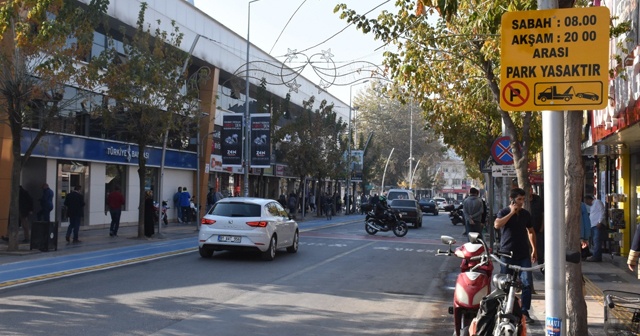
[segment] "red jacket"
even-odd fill
[[[121,192],[117,191],[112,191],[114,192],[110,192],[107,198],[107,204],[110,210],[121,210],[121,207],[125,204],[125,200],[124,197]]]

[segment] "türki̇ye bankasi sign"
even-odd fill
[[[503,110],[510,111],[570,110],[603,109],[607,103],[608,64],[609,54],[609,10],[605,7],[578,8],[512,12],[505,13],[502,17],[501,48],[501,90],[500,105]]]

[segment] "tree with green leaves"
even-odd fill
[[[336,6],[335,11],[340,12],[340,16],[366,33],[372,33],[375,38],[398,47],[396,52],[386,51],[384,63],[397,87],[403,87],[402,100],[409,96],[420,105],[429,126],[441,136],[446,144],[465,160],[468,168],[478,167],[480,161],[489,158],[491,144],[500,134],[502,122],[507,133],[513,140],[514,164],[522,187],[528,188],[527,165],[530,159],[530,153],[535,153],[541,145],[540,127],[540,116],[531,112],[513,113],[499,110],[499,32],[501,15],[507,10],[523,10],[535,8],[535,1],[511,1],[503,0],[490,2],[479,5],[472,2],[446,3],[445,7],[454,6],[456,12],[445,20],[441,18],[434,22],[423,15],[416,15],[416,1],[396,1],[397,13],[382,12],[376,20],[360,15],[343,4]]]
[[[108,48],[99,56],[92,60],[91,65],[95,69],[94,78],[103,85],[111,103],[97,112],[102,115],[106,127],[116,133],[121,139],[137,144],[139,153],[138,160],[139,196],[138,238],[144,237],[144,224],[145,180],[147,172],[147,158],[144,154],[149,146],[161,143],[166,130],[189,131],[198,121],[196,114],[198,110],[197,95],[197,87],[190,84],[187,73],[183,72],[183,65],[188,59],[188,54],[180,49],[183,37],[175,22],[171,22],[172,30],[168,32],[161,29],[159,20],[157,28],[152,29],[151,24],[145,23],[145,14],[147,5],[144,1],[141,5],[135,31],[129,35],[124,27],[118,31],[123,43],[123,49],[116,48],[113,31],[105,30],[110,35]]]
[[[366,134],[373,132],[372,139],[365,154],[364,163],[363,180],[380,184],[389,153],[395,148],[385,176],[385,184],[409,188],[410,173],[409,168],[410,147],[409,149],[410,134],[414,133],[412,141],[413,146],[411,155],[415,159],[411,166],[419,165],[414,178],[414,187],[421,188],[430,188],[435,180],[435,165],[444,158],[447,149],[442,145],[433,129],[426,124],[419,108],[410,101],[405,104],[398,100],[386,96],[380,89],[380,83],[374,82],[365,91],[354,98],[354,106],[358,107],[357,123],[359,132]],[[359,142],[359,146],[362,150],[365,143]],[[412,132],[409,127],[414,127]]]
[[[11,170],[11,185],[9,194],[16,197],[10,197],[8,235],[9,242],[8,250],[13,251],[18,249],[18,193],[22,168],[61,110],[88,97],[80,95],[76,97],[64,97],[64,85],[73,84],[79,87],[90,87],[87,74],[87,68],[80,65],[80,61],[85,59],[91,47],[94,27],[106,11],[108,4],[108,0],[93,0],[87,5],[81,5],[71,0],[12,0],[0,2],[0,94],[0,122],[7,125],[11,131],[12,146],[11,151],[13,159],[11,167],[2,167]],[[29,139],[27,148],[22,148],[23,130],[26,126],[39,129],[34,137]]]
[[[291,139],[286,141],[280,140],[278,145],[283,157],[283,162],[287,164],[293,173],[304,181],[305,177],[313,177],[318,180],[346,178],[346,163],[344,159],[346,148],[347,139],[345,135],[346,125],[333,109],[333,105],[329,104],[324,100],[319,104],[318,108],[314,109],[315,97],[311,97],[308,101],[303,102],[303,110],[298,114],[292,116],[292,122],[286,124],[276,132],[276,139]],[[302,190],[297,191],[300,195]]]

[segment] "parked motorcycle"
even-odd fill
[[[162,212],[161,216],[162,216],[161,220],[164,224],[166,226],[168,225],[167,212],[168,208],[169,209],[168,205],[166,201],[162,201]],[[159,223],[158,218],[158,202],[154,202],[154,217],[156,222]]]
[[[407,234],[408,230],[408,226],[405,222],[401,220],[401,216],[399,212],[393,209],[388,209],[390,210],[385,211],[385,220],[376,217],[374,211],[370,211],[367,215],[365,221],[365,229],[367,233],[371,235],[375,235],[378,231],[385,232],[392,230],[394,234],[398,237],[403,237]]]
[[[449,214],[449,217],[453,225],[462,224],[464,225],[464,217],[462,207],[462,205],[457,206],[459,207],[453,209]]]
[[[470,325],[472,320],[477,314],[480,304],[482,298],[489,294],[490,288],[490,281],[493,270],[493,265],[485,252],[485,246],[478,242],[468,242],[452,251],[452,245],[456,243],[455,239],[449,236],[441,236],[441,241],[448,246],[448,250],[442,251],[438,249],[436,256],[449,256],[454,255],[462,259],[460,266],[460,272],[457,277],[453,297],[453,306],[449,306],[448,312],[454,316],[454,330],[456,336],[460,336],[461,332]]]

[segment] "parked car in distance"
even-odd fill
[[[445,198],[437,197],[432,200],[435,201],[439,210],[445,210],[444,207],[449,204]]]
[[[387,193],[387,200],[390,201],[397,199],[402,199],[415,200],[415,195],[414,197],[413,191],[406,189],[390,189]]]
[[[416,200],[402,199],[395,199],[390,202],[389,205],[391,209],[398,210],[402,220],[408,224],[411,223],[416,228],[422,227],[422,211]]]
[[[424,214],[426,213],[430,213],[437,216],[439,213],[437,206],[437,204],[431,199],[422,199],[418,202],[423,213]]]
[[[206,258],[211,257],[215,251],[254,251],[259,252],[264,260],[274,260],[277,249],[286,248],[288,252],[294,253],[298,252],[299,238],[299,230],[297,222],[293,220],[279,202],[270,199],[237,197],[221,199],[203,216],[198,236],[199,252],[201,257]]]

